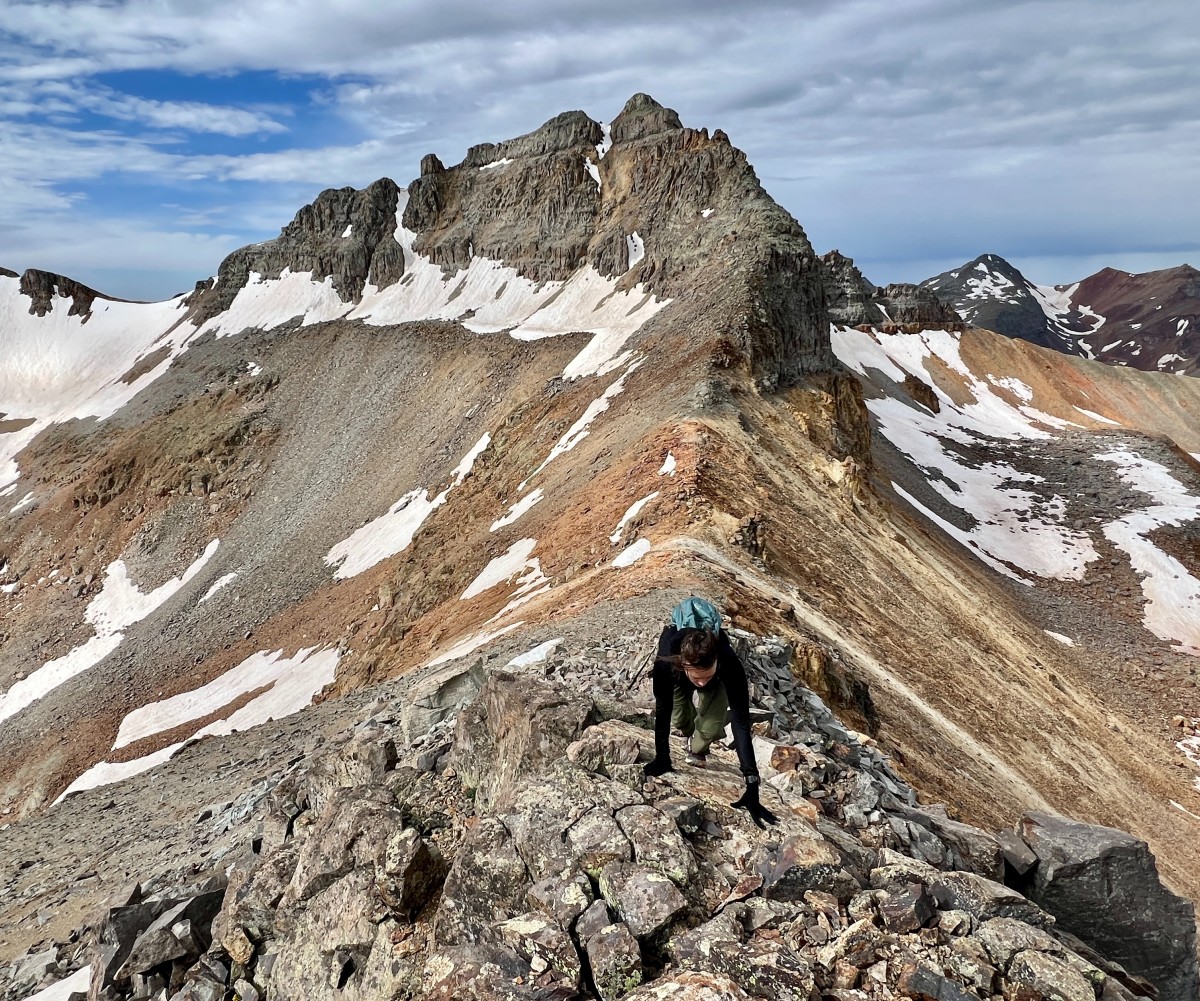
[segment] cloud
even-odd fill
[[[1007,2],[823,0],[802,3],[614,0],[602,5],[565,5],[547,0],[382,5],[372,0],[267,0],[251,5],[220,0],[73,0],[69,3],[9,3],[0,54],[0,226],[106,212],[106,187],[150,182],[163,192],[156,206],[138,206],[131,224],[155,233],[171,233],[184,218],[215,239],[225,202],[254,221],[268,219],[254,204],[277,206],[330,185],[367,184],[383,173],[405,183],[426,151],[453,163],[474,143],[510,138],[571,107],[609,119],[629,94],[643,89],[679,111],[686,124],[724,128],[747,153],[769,191],[798,217],[820,251],[834,246],[889,270],[871,276],[879,282],[909,276],[910,263],[989,251],[1080,265],[1097,251],[1152,255],[1194,245],[1200,214],[1189,180],[1200,152],[1200,104],[1195,99],[1200,50],[1190,0],[1163,0],[1136,10],[1114,0]],[[138,89],[147,71],[170,77],[170,94]],[[289,84],[287,98],[257,92],[263,78]],[[249,240],[274,235],[240,230]]]

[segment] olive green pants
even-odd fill
[[[718,682],[707,691],[697,689],[692,692],[686,692],[677,686],[674,693],[672,719],[672,726],[690,738],[690,749],[692,753],[700,755],[706,754],[712,742],[724,733],[727,722],[729,703],[723,684]]]

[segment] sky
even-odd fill
[[[724,129],[747,154],[766,189],[800,221],[818,253],[839,248],[876,284],[921,280],[989,251],[1005,257],[1038,284],[1069,283],[1106,266],[1142,271],[1200,261],[1200,33],[1194,0],[1035,0],[740,0],[607,0],[602,5],[545,0],[394,0],[87,0],[0,2],[0,267],[60,272],[115,296],[153,300],[189,289],[234,248],[270,238],[324,187],[365,186],[382,175],[407,184],[427,151],[453,165],[471,145],[525,134],[560,111],[581,109],[603,123],[640,90],[678,111],[686,126]]]

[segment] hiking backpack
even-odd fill
[[[689,597],[675,606],[671,614],[672,622],[677,629],[706,629],[718,635],[721,627],[721,615],[713,604],[705,599],[696,597]]]

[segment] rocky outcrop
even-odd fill
[[[867,280],[851,259],[835,249],[824,254],[821,259],[826,271],[827,306],[831,322],[844,326],[874,325],[886,322],[888,318],[874,300],[878,288]]]
[[[347,303],[357,300],[368,282],[382,289],[399,280],[404,272],[403,248],[395,241],[399,189],[393,181],[384,177],[362,190],[347,188],[324,190],[313,203],[302,208],[276,239],[238,249],[223,260],[215,282],[200,282],[188,303],[193,308],[192,321],[198,326],[227,309],[240,290],[248,283],[252,272],[265,279],[278,278],[285,269],[295,273],[310,273],[314,282],[330,278],[336,291]]]
[[[1116,886],[1133,893],[1108,848],[1090,852],[1097,829],[1033,816],[1020,826],[1035,854],[1042,903],[1059,907],[1059,917],[996,878],[1022,851],[918,801],[871,743],[843,727],[816,696],[794,683],[790,646],[736,630],[730,635],[749,671],[764,800],[779,817],[779,826],[762,833],[730,804],[743,788],[732,754],[718,744],[706,769],[686,768],[646,782],[640,768],[654,751],[649,717],[627,702],[636,679],[559,655],[533,666],[486,671],[476,701],[403,746],[399,714],[383,704],[340,738],[299,761],[258,802],[265,806],[225,881],[130,895],[108,911],[92,947],[92,998],[219,1001],[231,991],[245,1001],[366,1001],[373,998],[498,999],[710,997],[780,999],[998,998],[1043,1001],[1130,1001],[1153,988],[1070,933],[1075,915],[1062,901],[1086,907],[1098,883],[1088,860],[1103,857]],[[1137,860],[1145,919],[1159,904],[1168,906],[1144,853]],[[65,972],[54,952],[22,959],[19,967]],[[428,757],[453,726],[450,754]]]
[[[1088,945],[1157,985],[1161,1001],[1186,1001],[1200,996],[1200,977],[1197,970],[1195,913],[1192,903],[1170,892],[1160,881],[1153,855],[1145,842],[1119,830],[1079,823],[1044,813],[1033,813],[1023,817],[1016,830],[1037,858],[1029,895]]]
[[[63,304],[56,303],[56,299],[71,300],[66,312],[70,316],[82,316],[85,322],[90,315],[94,300],[103,296],[91,288],[64,276],[35,269],[28,269],[20,277],[20,292],[30,298],[31,302],[28,310],[31,315],[44,316],[56,308],[63,308]]]
[[[943,303],[931,290],[915,284],[903,283],[889,285],[875,293],[874,299],[894,325],[918,325],[925,329],[938,328],[958,329],[964,326],[962,319],[953,308]]]
[[[941,301],[932,290],[919,285],[902,283],[879,288],[866,279],[851,259],[834,249],[821,257],[825,269],[828,309],[831,322],[845,326],[873,326],[882,327],[916,325],[922,328],[960,329],[964,321],[953,308]]]

